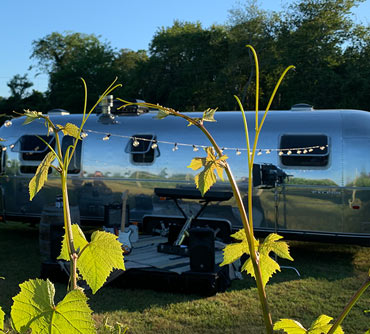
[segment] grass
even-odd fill
[[[129,326],[129,334],[158,333],[241,333],[256,334],[264,333],[264,329],[254,281],[247,276],[243,281],[234,281],[231,287],[225,292],[206,298],[194,295],[187,295],[141,290],[120,289],[107,286],[98,291],[96,295],[90,295],[89,303],[93,310],[99,333],[103,333],[103,323],[106,316],[112,326],[116,321]],[[352,294],[359,286],[368,273],[370,265],[370,248],[356,246],[295,242],[291,242],[291,251],[295,263],[280,261],[281,265],[294,265],[302,275],[300,279],[292,269],[286,269],[274,276],[267,288],[267,292],[274,322],[283,317],[298,320],[307,328],[320,314],[336,317]],[[18,223],[0,224],[0,276],[4,276],[6,280],[0,280],[0,304],[8,316],[12,302],[11,298],[19,292],[18,284],[30,278],[38,277],[40,270],[40,262],[38,246],[38,228]],[[370,309],[370,291],[367,291],[344,322],[343,326],[346,334],[361,334],[370,328],[370,317],[363,311]],[[64,284],[56,283],[56,302],[62,298],[66,288]]]

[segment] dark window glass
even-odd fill
[[[68,173],[72,174],[76,174],[80,173],[81,169],[81,160],[82,142],[80,139],[77,144],[75,152],[72,158],[68,168]],[[63,159],[68,148],[68,147],[73,145],[74,143],[75,138],[70,136],[64,136],[62,142],[62,151]]]
[[[21,154],[22,160],[27,161],[42,161],[47,154],[50,150],[49,148],[41,139],[34,135],[25,135],[20,138],[19,141],[20,148],[19,151]],[[51,147],[55,148],[55,138],[52,136],[47,136],[43,135],[38,137],[40,137],[48,143]]]
[[[159,151],[158,147],[156,143],[156,137],[152,135],[144,135],[139,134],[132,136],[132,139],[130,139],[126,147],[125,152],[131,154],[132,161],[135,163],[152,163],[155,158],[159,156]]]
[[[280,148],[284,154],[280,156],[281,163],[286,166],[307,166],[320,167],[325,166],[329,163],[328,137],[324,135],[282,135],[280,143]]]

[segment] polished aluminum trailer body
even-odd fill
[[[303,238],[347,240],[370,244],[370,113],[357,110],[314,110],[306,107],[291,110],[269,112],[260,136],[255,163],[270,171],[280,173],[275,182],[271,178],[276,174],[271,174],[267,183],[255,187],[253,196],[255,229],[258,233],[275,231],[296,238]],[[85,125],[85,133],[89,134],[83,140],[69,177],[69,189],[71,205],[79,205],[81,218],[88,221],[103,221],[104,206],[121,201],[121,192],[128,191],[128,201],[130,208],[130,219],[140,223],[145,215],[162,216],[179,216],[179,211],[171,201],[161,201],[154,193],[154,188],[178,188],[193,189],[195,172],[188,168],[192,158],[206,155],[202,148],[194,153],[194,146],[198,148],[209,145],[204,135],[194,126],[188,127],[184,120],[171,116],[161,120],[155,118],[156,113],[151,112],[138,115],[92,115]],[[58,173],[53,169],[45,187],[30,203],[28,189],[28,183],[42,157],[34,152],[40,149],[39,145],[29,143],[34,135],[47,135],[42,120],[23,126],[24,118],[13,119],[11,126],[1,126],[0,137],[7,140],[2,143],[0,214],[7,220],[24,220],[40,217],[43,206],[52,203],[60,192]],[[228,161],[246,204],[248,179],[243,120],[240,112],[215,112],[216,122],[205,125],[228,157]],[[229,219],[234,229],[242,226],[234,198],[227,201],[213,204],[204,211],[203,217]],[[69,122],[80,125],[82,115],[49,115],[54,123],[63,125]],[[185,200],[181,203],[187,212],[196,211],[199,206],[197,201]],[[217,191],[230,191],[230,186],[226,180],[217,182],[211,189]],[[247,116],[252,140],[255,113],[248,111]],[[321,147],[309,150],[312,145]],[[193,118],[201,115],[192,113]]]

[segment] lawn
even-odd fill
[[[188,295],[142,290],[120,289],[108,286],[103,288],[95,295],[89,295],[89,302],[94,314],[99,333],[103,333],[103,321],[107,317],[110,324],[117,322],[128,325],[130,334],[161,333],[249,333],[265,333],[256,292],[253,280],[246,276],[244,280],[234,282],[226,292],[207,298],[194,295]],[[267,289],[273,320],[289,317],[299,321],[307,328],[313,320],[321,314],[326,314],[333,317],[337,316],[348,299],[359,286],[368,273],[370,266],[370,248],[356,246],[295,242],[290,242],[292,255],[295,260],[293,264],[301,273],[300,279],[292,269],[284,269],[273,278]],[[19,292],[18,284],[29,278],[39,277],[40,269],[40,262],[38,246],[38,228],[18,223],[0,224],[0,275],[6,278],[0,281],[0,304],[8,316],[12,302],[11,298]],[[370,328],[370,317],[366,310],[370,310],[370,291],[367,291],[346,319],[343,325],[346,334],[361,334]],[[67,289],[64,284],[56,283],[56,301],[60,300]],[[280,261],[280,265],[291,265],[291,263]]]

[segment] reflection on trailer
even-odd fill
[[[370,160],[368,154],[370,147],[370,113],[357,110],[315,110],[303,104],[286,111],[271,111],[267,117],[259,140],[254,170],[254,188],[253,199],[255,228],[257,233],[268,233],[274,230],[287,237],[348,241],[370,244]],[[85,125],[85,132],[89,135],[80,142],[69,170],[69,188],[71,205],[79,206],[82,221],[102,223],[105,206],[120,203],[122,192],[128,191],[128,202],[130,209],[130,220],[142,223],[144,217],[182,217],[173,201],[162,201],[154,192],[154,188],[179,189],[194,189],[194,171],[186,167],[195,156],[205,156],[202,147],[209,145],[202,133],[195,127],[190,127],[181,119],[170,117],[161,120],[154,118],[155,113],[136,109],[132,112],[93,114]],[[60,194],[59,179],[56,171],[50,170],[49,179],[44,189],[30,203],[28,191],[28,182],[48,150],[47,146],[35,136],[40,136],[54,147],[55,143],[53,135],[48,137],[42,121],[23,125],[23,117],[13,120],[11,126],[1,126],[0,137],[7,140],[2,143],[0,170],[1,174],[0,183],[1,187],[0,214],[5,220],[20,220],[39,219],[43,207],[55,201],[55,197]],[[240,112],[215,112],[217,122],[206,124],[207,128],[228,157],[228,161],[246,204],[248,179],[243,123]],[[233,230],[243,226],[233,197],[227,201],[213,202],[203,211],[199,219],[221,219],[231,222]],[[67,115],[63,114],[49,115],[54,123],[63,125],[69,122],[80,125],[82,115]],[[182,208],[189,214],[198,212],[200,205],[196,199],[179,199]],[[231,192],[228,182],[218,181],[210,190],[218,192]],[[73,139],[65,135],[62,140],[63,152],[70,145]],[[247,113],[248,124],[253,124],[255,113]],[[200,117],[198,113],[191,113],[192,117]],[[252,128],[249,136],[254,137]]]

